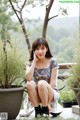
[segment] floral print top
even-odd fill
[[[53,58],[53,56],[50,60],[50,66],[46,68],[39,68],[41,69],[35,68],[34,70],[33,79],[36,83],[40,80],[44,80],[48,82],[49,84],[51,74],[51,70],[54,69],[60,68],[59,67],[57,63],[56,59]],[[54,86],[56,89],[56,79],[54,83],[55,84]],[[27,65],[30,66],[31,65],[30,61]],[[26,66],[26,67],[27,67],[28,66]]]

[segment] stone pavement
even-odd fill
[[[73,113],[72,112],[72,108],[63,108],[63,112],[59,115],[57,117],[53,117],[51,116],[45,119],[41,119],[41,118],[37,120],[80,120],[80,115]],[[34,112],[33,111],[31,115],[27,117],[26,116],[25,117],[26,113],[23,109],[21,109],[19,114],[16,119],[17,120],[36,120],[34,116]],[[22,117],[20,116],[24,115],[24,117]]]

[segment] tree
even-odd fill
[[[19,21],[19,23],[20,23],[25,37],[28,48],[28,49],[30,53],[30,47],[31,49],[30,44],[30,42],[28,36],[27,31],[25,27],[23,18],[22,13],[23,10],[26,4],[27,0],[24,0],[23,5],[22,3],[21,7],[19,7],[18,2],[20,1],[14,0],[15,1],[9,0],[11,6],[17,17]],[[16,3],[17,4],[17,8],[18,8],[17,10],[13,3]]]
[[[30,53],[30,47],[31,49],[30,42],[28,35],[28,32],[26,28],[25,27],[24,21],[22,13],[24,8],[28,6],[28,5],[32,5],[32,7],[34,7],[38,5],[39,3],[40,6],[44,5],[44,2],[45,0],[22,0],[24,1],[20,0],[8,0],[15,14],[18,19],[19,23],[21,24],[22,30],[24,34],[25,38],[28,48],[28,49]],[[50,20],[58,16],[58,15],[53,16],[49,18],[49,14],[52,6],[54,4],[54,0],[48,0],[50,1],[46,0],[47,1],[48,3],[48,5],[46,5],[46,11],[43,24],[42,35],[43,38],[46,38],[46,33],[49,20]],[[64,9],[63,13],[67,13],[65,11],[67,10]],[[20,4],[21,2],[21,6]]]
[[[8,29],[12,29],[17,30],[17,26],[16,28],[14,21],[13,23],[12,17],[14,14],[14,12],[10,11],[10,8],[8,3],[7,0],[0,0],[0,29],[1,31],[2,27],[6,27],[6,25]]]
[[[22,28],[26,41],[28,48],[29,52],[31,47],[30,44],[30,40],[29,40],[27,31],[25,27],[24,20],[23,19],[22,12],[25,6],[30,5],[28,4],[32,4],[34,8],[36,6],[35,2],[36,3],[35,1],[37,0],[33,1],[35,0],[31,0],[27,1],[29,0],[24,0],[21,6],[19,6],[19,2],[20,1],[16,0],[11,1],[13,0],[9,0],[9,2],[14,12],[18,19],[20,24],[21,24]],[[44,22],[43,24],[42,37],[46,38],[46,33],[47,27],[49,20],[57,16],[54,16],[50,18],[49,19],[49,14],[52,6],[54,2],[54,0],[50,0],[48,4],[47,6],[46,4],[46,12]],[[41,0],[37,2],[40,2],[37,4],[43,5],[43,3]],[[16,7],[17,5],[17,9]]]
[[[50,18],[49,19],[49,14],[52,6],[54,2],[54,0],[49,0],[48,6],[47,4],[46,7],[46,11],[44,20],[42,33],[42,37],[45,38],[46,38],[46,33],[49,20],[50,20],[58,16],[58,15],[53,16]]]

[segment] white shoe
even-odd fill
[[[57,116],[58,115],[63,111],[63,107],[57,102],[55,104],[54,102],[52,109],[50,110],[50,114],[54,115],[52,116]]]

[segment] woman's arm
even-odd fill
[[[25,79],[29,81],[31,81],[33,76],[35,66],[35,62],[33,60],[31,66],[27,66],[25,75]]]
[[[58,74],[58,68],[54,69],[52,69],[51,72],[50,84],[53,89],[54,87],[54,81],[57,80]]]
[[[38,60],[35,54],[34,53],[34,58],[31,64],[31,66],[27,66],[26,68],[25,79],[29,81],[31,81],[33,77],[34,71],[36,64],[37,60]]]

